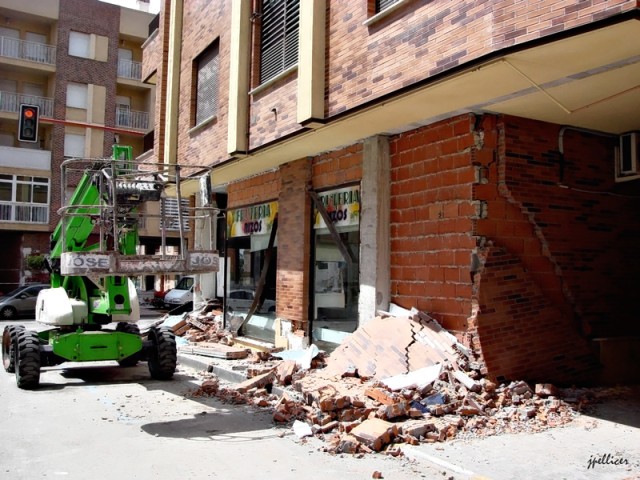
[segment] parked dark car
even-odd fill
[[[0,320],[10,320],[22,316],[35,316],[35,310],[38,293],[43,289],[51,287],[47,284],[30,284],[19,287],[5,295],[0,296]]]

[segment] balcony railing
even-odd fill
[[[131,110],[127,107],[120,106],[116,108],[116,126],[130,128],[140,130],[147,130],[149,123],[149,114],[145,112]]]
[[[49,205],[34,204],[15,202],[0,202],[0,222],[13,222],[43,224],[48,224],[49,218]]]
[[[5,112],[17,113],[21,104],[35,105],[40,107],[40,116],[52,118],[53,116],[53,99],[39,96],[22,94],[4,91],[0,91],[0,111]]]
[[[123,59],[118,59],[118,71],[117,73],[118,77],[136,80],[141,82],[142,76],[142,63]]]
[[[40,43],[27,41],[4,36],[0,36],[0,56],[24,60],[41,64],[51,65],[55,65],[56,57],[56,47]]]

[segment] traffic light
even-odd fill
[[[38,127],[39,107],[37,106],[21,104],[19,118],[18,137],[19,141],[26,142],[38,142]]]

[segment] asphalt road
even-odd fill
[[[386,479],[445,478],[439,469],[404,459],[370,455],[363,458],[331,455],[322,451],[323,443],[317,439],[299,439],[290,428],[274,425],[268,412],[251,407],[225,404],[214,398],[194,398],[190,396],[200,383],[196,372],[180,366],[173,380],[162,382],[151,379],[145,362],[130,368],[119,368],[116,363],[105,362],[98,367],[93,364],[67,364],[43,369],[39,388],[33,392],[17,389],[14,376],[0,369],[0,403],[3,407],[0,441],[0,479],[24,479],[45,478],[119,480],[126,479],[202,479],[206,478],[235,479],[370,479],[376,470]]]

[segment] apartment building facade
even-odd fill
[[[144,45],[143,78],[157,87],[153,159],[158,162],[213,166],[209,181],[224,218],[218,233],[196,241],[215,241],[225,259],[226,270],[219,278],[228,306],[260,296],[276,302],[273,314],[257,314],[244,325],[244,334],[277,344],[289,330],[311,342],[336,345],[351,331],[393,305],[426,311],[473,349],[490,377],[567,382],[598,379],[603,348],[625,349],[640,330],[632,301],[639,264],[638,158],[640,46],[640,12],[638,1],[432,2],[413,0],[240,0],[198,1],[164,0],[156,29]],[[195,174],[190,188],[196,199],[200,183]]]
[[[49,237],[59,220],[58,211],[67,192],[61,192],[60,165],[67,158],[109,158],[114,143],[132,146],[135,157],[151,149],[144,143],[153,123],[154,87],[141,81],[142,44],[149,35],[149,25],[155,16],[147,11],[124,8],[95,0],[45,0],[34,2],[2,0],[0,4],[0,236],[4,254],[0,259],[0,290],[7,291],[20,284],[46,280],[47,274],[41,271],[41,256],[49,251]],[[18,136],[18,116],[21,103],[39,106],[39,127],[37,142],[20,142]]]

